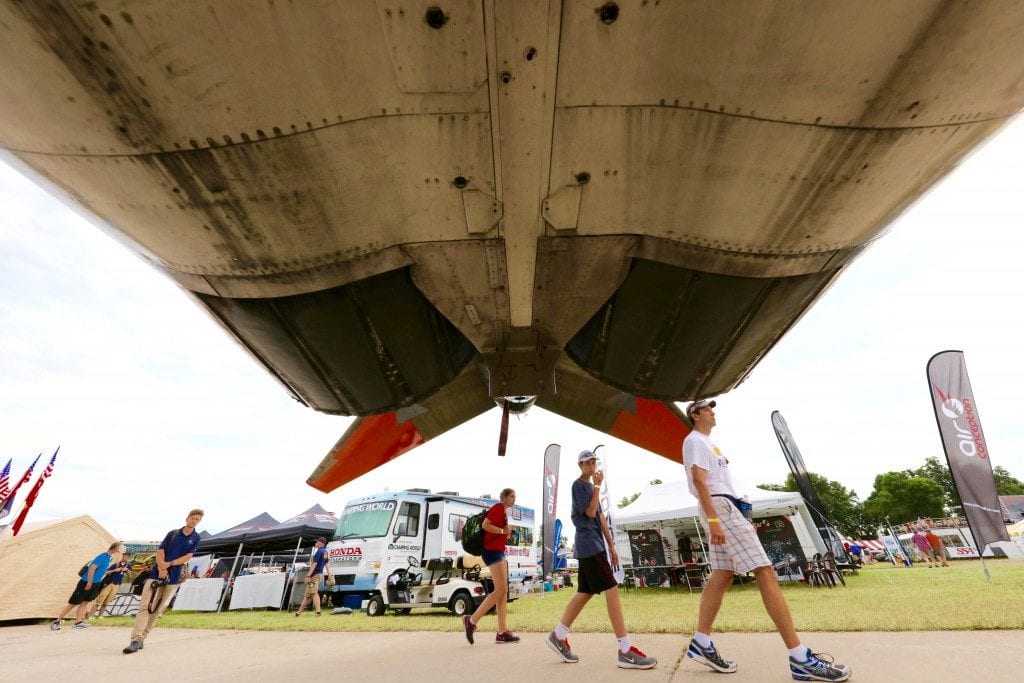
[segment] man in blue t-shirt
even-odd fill
[[[102,618],[106,606],[116,594],[124,577],[131,569],[130,557],[126,551],[121,557],[120,561],[109,567],[102,581],[102,587],[85,617],[90,620],[94,617]]]
[[[325,548],[326,542],[326,537],[318,537],[314,544],[314,550],[311,556],[309,570],[307,576],[305,594],[295,614],[297,618],[303,610],[308,600],[312,599],[312,601],[316,616],[321,616],[321,601],[319,593],[319,582],[325,574],[328,561],[328,556]]]
[[[567,663],[579,662],[579,657],[571,651],[568,639],[571,625],[594,595],[604,592],[608,614],[618,643],[618,668],[649,669],[657,665],[657,659],[646,655],[633,645],[626,628],[617,584],[611,564],[619,565],[619,559],[607,521],[600,504],[600,488],[604,479],[604,473],[597,469],[596,455],[591,450],[584,450],[577,457],[582,476],[573,481],[571,518],[575,528],[575,552],[579,562],[578,592],[567,604],[561,620],[547,638],[547,645]]]
[[[130,644],[121,651],[127,655],[142,649],[144,641],[173,598],[181,581],[187,576],[187,565],[199,545],[200,537],[196,527],[203,517],[204,513],[202,509],[193,509],[188,514],[185,526],[167,533],[161,543],[155,555],[155,564],[148,579],[144,584],[140,601],[140,608],[133,624]]]
[[[86,610],[90,602],[95,599],[101,589],[103,579],[113,557],[123,552],[124,546],[119,542],[112,543],[107,551],[98,555],[80,570],[78,582],[65,607],[51,624],[50,628],[55,631],[60,630],[63,618],[77,607],[75,629],[83,629],[89,627],[85,620]]]

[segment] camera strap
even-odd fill
[[[151,586],[151,593],[147,607],[148,614],[155,614],[159,608],[167,587],[166,581],[153,580],[155,584]]]

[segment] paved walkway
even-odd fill
[[[615,666],[614,641],[610,634],[574,634],[570,639],[581,660],[578,664],[564,664],[544,645],[545,634],[523,633],[521,644],[495,646],[482,632],[475,647],[467,644],[460,633],[313,633],[155,629],[141,652],[127,656],[120,651],[127,644],[128,628],[96,627],[77,632],[67,625],[61,632],[51,632],[46,625],[0,627],[0,682],[72,680],[76,683],[131,681],[228,682],[296,681],[314,673],[322,681],[436,681],[471,680],[525,682],[562,680],[596,682],[625,680],[730,683],[791,681],[780,639],[774,634],[719,634],[715,640],[722,651],[739,662],[740,672],[725,677],[684,658],[684,637],[676,635],[638,635],[635,645],[659,659],[659,667],[649,671],[620,670]],[[854,668],[853,680],[865,682],[1019,681],[1024,670],[1024,631],[983,631],[977,632],[807,633],[805,639],[814,649],[831,653]]]

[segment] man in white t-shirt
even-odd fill
[[[723,658],[710,639],[713,624],[734,574],[754,573],[766,609],[789,651],[789,664],[792,678],[803,681],[846,681],[853,673],[848,666],[823,660],[802,644],[793,624],[792,616],[779,587],[776,573],[761,544],[752,523],[744,513],[749,514],[749,504],[740,498],[729,470],[729,461],[710,438],[711,431],[716,424],[715,402],[700,398],[686,408],[694,429],[683,441],[683,462],[690,491],[698,501],[701,521],[710,539],[709,562],[712,570],[702,592],[697,626],[686,655],[720,673],[733,673],[738,668],[735,662]]]

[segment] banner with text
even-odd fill
[[[991,542],[1010,541],[1004,523],[988,451],[962,351],[944,351],[934,355],[927,363],[927,376],[938,428],[954,483],[963,505],[963,511],[980,553]]]
[[[542,541],[543,545],[542,562],[542,575],[546,576],[553,571],[555,553],[558,548],[559,540],[555,533],[555,523],[557,511],[557,497],[560,461],[560,444],[551,444],[546,448],[544,456],[542,490],[543,500],[542,523]]]

